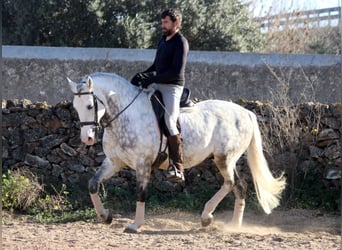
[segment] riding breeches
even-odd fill
[[[154,84],[153,88],[159,90],[162,94],[165,107],[165,121],[166,125],[169,130],[171,136],[175,135],[180,134],[180,131],[178,131],[177,126],[177,121],[180,111],[180,101],[183,90],[183,86],[176,85],[170,84]]]

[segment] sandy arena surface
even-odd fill
[[[49,249],[53,250],[82,249],[130,249],[163,249],[167,250],[182,249],[263,249],[289,249],[293,250],[302,249],[322,249],[341,249],[341,216],[325,214],[309,210],[290,210],[288,211],[274,211],[271,215],[249,212],[245,213],[244,222],[242,228],[234,230],[227,225],[232,216],[232,211],[217,213],[213,224],[206,228],[201,227],[199,214],[179,212],[164,214],[147,214],[145,224],[137,234],[123,233],[124,228],[133,220],[134,215],[125,216],[116,214],[111,225],[107,225],[97,222],[76,222],[61,224],[41,224],[29,222],[24,216],[14,217],[3,212],[2,237],[2,250],[19,249]]]

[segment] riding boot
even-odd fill
[[[172,181],[177,182],[181,182],[185,180],[184,178],[183,153],[183,147],[182,138],[180,134],[176,135],[167,137],[168,144],[170,163],[168,170],[167,178]]]

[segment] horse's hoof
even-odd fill
[[[107,210],[107,216],[105,215],[101,215],[101,217],[103,221],[103,223],[108,224],[108,225],[112,223],[112,214],[110,210]]]
[[[124,232],[127,233],[138,233],[138,229],[136,225],[135,224],[131,224],[125,228]]]
[[[210,225],[213,221],[213,217],[209,217],[207,218],[203,218],[201,219],[201,223],[202,227],[206,227]]]

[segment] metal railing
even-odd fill
[[[341,22],[341,7],[334,7],[332,8],[327,8],[314,10],[300,11],[295,11],[291,13],[280,13],[276,15],[255,18],[255,21],[260,23],[260,27],[262,31],[266,32],[272,29],[279,30],[300,28],[301,27],[307,27],[311,28],[316,27],[325,27],[329,26],[332,27],[339,26]]]

